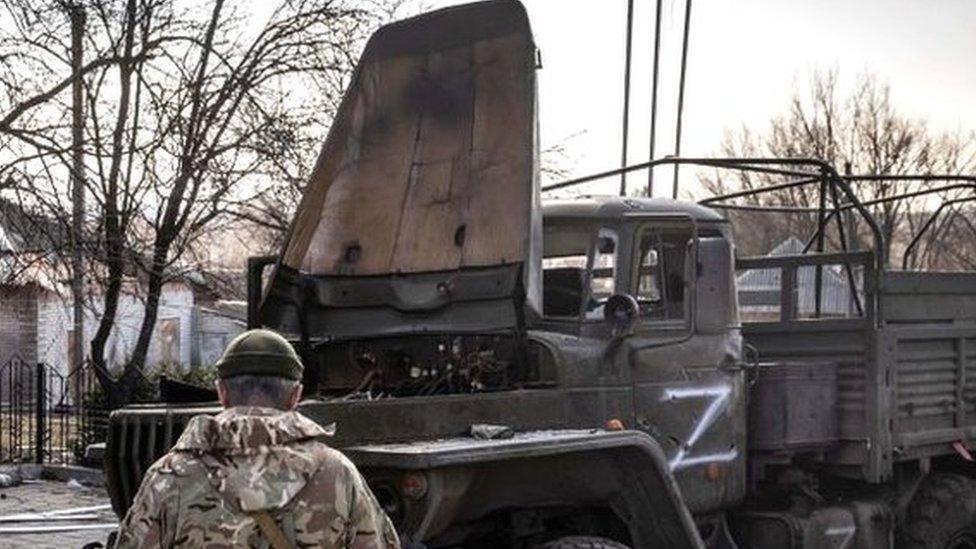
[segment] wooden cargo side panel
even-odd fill
[[[976,425],[976,332],[970,337],[957,340],[960,347],[959,352],[965,362],[962,368],[962,373],[964,377],[964,383],[962,389],[962,399],[965,405],[964,410],[966,421]]]
[[[441,53],[435,52],[428,57],[423,79],[414,82],[414,100],[425,102],[408,185],[394,251],[388,269],[409,272],[455,269],[460,266],[462,240],[454,242],[460,226],[464,225],[461,200],[467,193],[470,183],[471,129],[475,97],[472,70],[472,48],[464,47]]]
[[[282,263],[286,266],[296,269],[303,267],[303,262],[312,240],[318,230],[327,193],[340,170],[349,169],[355,160],[354,151],[347,151],[350,144],[355,142],[355,138],[344,140],[334,136],[353,136],[362,129],[354,127],[354,114],[358,109],[353,105],[361,101],[359,91],[361,87],[357,72],[353,82],[343,98],[335,117],[327,139],[317,159],[308,184],[291,225],[287,243],[282,255]]]
[[[746,341],[757,348],[764,362],[831,362],[837,364],[837,385],[838,428],[842,438],[850,440],[864,439],[866,435],[865,412],[866,394],[868,381],[866,367],[869,349],[863,328],[856,327],[818,330],[811,329],[831,321],[821,321],[817,323],[807,323],[808,331],[798,332],[786,326],[778,326],[774,323],[769,323],[766,329],[760,329],[754,324],[745,324],[744,335]]]
[[[462,266],[487,265],[520,261],[526,253],[530,232],[529,227],[533,194],[534,74],[532,67],[532,48],[523,35],[511,35],[478,43],[474,46],[475,80],[475,107],[474,111],[472,172],[467,197],[463,202],[466,238],[462,258]]]
[[[424,58],[387,59],[371,64],[361,77],[358,100],[352,105],[354,125],[344,152],[348,157],[333,160],[346,165],[331,182],[314,180],[312,184],[326,185],[327,189],[316,231],[306,252],[302,268],[311,273],[352,274],[374,274],[390,272],[390,265],[412,165],[414,143],[421,114],[414,110],[408,99],[409,85],[423,69]]]
[[[886,273],[882,305],[885,321],[901,323],[941,321],[976,321],[976,274],[951,272],[941,273],[890,271]]]
[[[956,343],[952,338],[923,339],[903,338],[899,337],[897,351],[897,372],[895,388],[896,405],[894,426],[897,432],[911,432],[954,427],[957,413],[962,411],[957,400],[956,388],[966,380],[960,378]]]
[[[350,95],[341,108],[344,124],[332,130],[326,148],[309,184],[309,194],[315,196],[300,210],[294,234],[285,255],[285,265],[315,273],[366,274],[387,272],[398,227],[413,155],[412,147],[417,131],[418,115],[408,108],[405,91],[422,69],[423,59],[399,58],[371,62],[364,66]]]
[[[529,248],[530,229],[534,191],[534,89],[533,46],[528,35],[511,34],[448,50],[388,58],[364,64],[341,110],[304,197],[284,259],[285,264],[312,274],[365,275],[432,271],[503,264],[524,260]]]
[[[976,342],[976,326],[941,326],[933,323],[928,325],[899,326],[891,329],[891,338],[896,340],[895,368],[891,426],[893,443],[899,450],[898,458],[904,460],[952,453],[951,444],[958,440],[971,440],[976,437],[976,352],[972,349]]]

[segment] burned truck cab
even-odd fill
[[[305,307],[292,317],[311,326],[304,342],[301,323],[290,330],[314,373],[315,398],[302,403],[301,410],[318,421],[337,424],[335,442],[359,465],[405,537],[436,546],[538,539],[571,523],[592,523],[592,533],[635,545],[696,545],[699,527],[721,522],[722,512],[745,498],[745,375],[733,278],[733,247],[728,222],[707,208],[676,200],[609,197],[582,197],[542,204],[540,253],[520,264],[442,272],[363,277],[306,277],[304,283],[288,281],[293,291],[306,291],[302,300],[268,286],[263,304]],[[439,288],[449,288],[438,307],[410,307],[409,295],[443,295]],[[535,280],[542,300],[534,307],[525,295]],[[374,323],[342,322],[360,315],[374,314]],[[483,537],[487,531],[502,531],[507,538]],[[330,319],[316,327],[316,314]],[[385,325],[384,314],[399,320]]]
[[[740,501],[745,493],[745,388],[747,363],[742,356],[742,342],[734,280],[734,258],[731,228],[727,220],[707,208],[678,200],[590,196],[544,203],[543,314],[532,336],[550,342],[563,354],[560,382],[567,387],[625,383],[633,401],[625,426],[651,434],[668,457],[668,467],[679,481],[686,504],[696,513],[707,513]],[[623,333],[607,315],[607,304],[620,295],[631,297],[636,307]],[[600,355],[578,371],[568,356],[581,346]]]

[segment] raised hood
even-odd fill
[[[321,152],[260,308],[262,323],[289,332],[331,338],[427,331],[465,332],[517,328],[525,313],[539,310],[540,209],[538,202],[535,78],[535,48],[524,8],[516,1],[499,0],[448,8],[382,27],[370,38]]]

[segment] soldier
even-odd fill
[[[326,445],[327,431],[295,410],[301,394],[302,363],[290,344],[278,334],[267,330],[251,330],[233,339],[216,365],[219,379],[215,383],[223,411],[215,416],[195,416],[173,448],[149,469],[118,534],[116,547],[271,547],[275,549],[302,547],[399,548],[395,530],[357,469],[344,455]]]

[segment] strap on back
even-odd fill
[[[261,531],[274,549],[294,549],[285,536],[282,530],[271,516],[265,511],[249,512],[249,516],[255,520]]]

